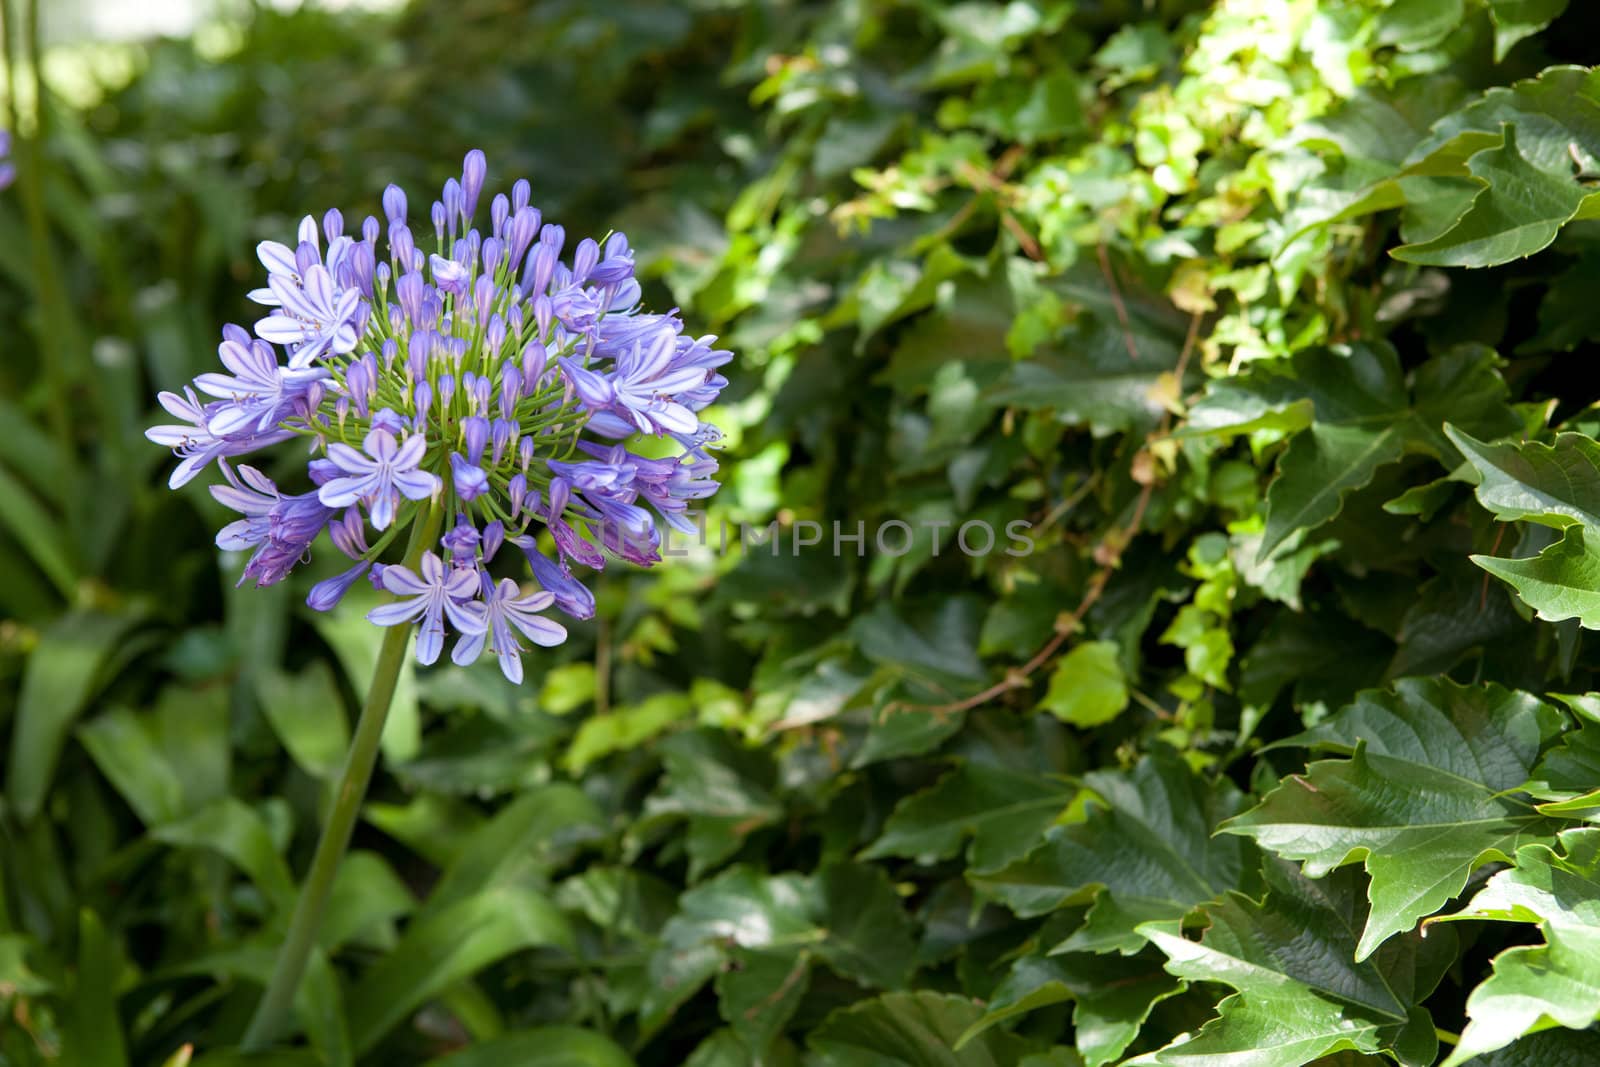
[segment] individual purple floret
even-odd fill
[[[690,508],[717,490],[709,451],[721,434],[700,416],[728,383],[718,371],[732,356],[710,337],[692,338],[678,313],[642,312],[633,249],[623,234],[574,241],[530,204],[531,186],[520,180],[505,194],[486,190],[487,160],[475,149],[412,231],[407,194],[391,185],[381,195],[381,213],[350,227],[339,210],[302,220],[291,243],[264,241],[255,249],[267,279],[248,296],[269,311],[250,332],[234,325],[223,330],[219,368],[158,399],[176,421],[146,432],[180,458],[170,483],[176,489],[214,462],[222,472],[215,498],[243,515],[218,534],[220,548],[252,552],[243,577],[265,585],[280,580],[307,557],[323,530],[353,565],[310,589],[309,606],[330,611],[363,576],[400,599],[368,614],[379,626],[419,623],[417,657],[426,664],[439,658],[448,626],[459,634],[451,659],[466,664],[490,649],[508,679],[521,681],[523,644],[558,645],[567,631],[539,614],[551,606],[579,620],[593,617],[596,604],[571,565],[602,568],[608,556],[649,566],[659,561],[662,524],[691,531]],[[229,461],[298,436],[309,446],[304,492],[285,493],[259,470]],[[505,573],[496,550],[508,540],[523,551],[536,592]],[[661,448],[629,447],[640,436],[675,442],[681,455],[658,458]]]

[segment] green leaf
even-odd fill
[[[1576,180],[1569,167],[1545,170],[1518,151],[1516,127],[1508,122],[1502,125],[1502,143],[1473,154],[1467,168],[1483,185],[1466,213],[1442,234],[1425,242],[1402,245],[1390,253],[1405,262],[1439,266],[1488,267],[1524,258],[1549,246],[1563,226],[1577,217],[1588,217],[1600,207],[1600,198],[1591,199],[1587,189]]]
[[[868,859],[902,855],[926,864],[955,856],[969,837],[968,859],[970,868],[979,872],[995,870],[1024,856],[1070,801],[1077,790],[1064,781],[974,761],[963,763],[934,786],[900,801],[884,826],[881,836],[861,855]]]
[[[1069,1000],[1074,1002],[1073,1023],[1075,1044],[1089,1067],[1098,1067],[1117,1059],[1134,1039],[1156,1003],[1179,992],[1184,987],[1146,954],[1132,957],[1110,957],[1072,954],[1049,956],[1026,956],[1016,962],[989,999],[987,1012],[961,1036],[963,1045],[994,1025],[1042,1007]]]
[[[72,1000],[73,1011],[65,1031],[62,1058],[63,1063],[94,1067],[125,1067],[128,1061],[123,1029],[117,1009],[117,990],[120,967],[114,946],[103,923],[94,912],[84,908],[79,914],[77,980]]]
[[[1444,430],[1468,461],[1477,478],[1476,494],[1480,503],[1502,521],[1529,521],[1560,529],[1578,523],[1600,529],[1600,442],[1578,433],[1561,433],[1550,446],[1535,441],[1485,443],[1451,425]]]
[[[1127,705],[1129,697],[1119,658],[1119,646],[1113,642],[1096,641],[1079,644],[1059,660],[1051,676],[1050,685],[1039,706],[1067,723],[1084,728],[1101,725],[1114,719]]]
[[[1515,866],[1495,874],[1464,909],[1446,918],[1452,921],[1473,919],[1538,923],[1546,944],[1510,948],[1493,959],[1493,974],[1473,991],[1466,1006],[1470,1021],[1443,1067],[1452,1067],[1509,1044],[1518,1036],[1558,1026],[1581,1031],[1600,1019],[1600,829],[1585,828],[1561,834],[1562,854],[1542,844],[1531,844],[1517,851]]]
[[[691,861],[691,880],[726,860],[741,848],[747,835],[778,820],[784,811],[769,791],[772,771],[763,753],[741,750],[723,734],[703,730],[674,736],[659,745],[666,773],[661,787],[646,800],[644,828],[656,820],[687,819],[688,831],[687,847]]]
[[[1393,694],[1368,693],[1323,725],[1284,743],[1349,750],[1351,759],[1313,762],[1305,775],[1291,775],[1254,808],[1222,825],[1222,831],[1249,836],[1278,855],[1304,862],[1305,874],[1316,879],[1341,866],[1363,860],[1370,877],[1370,911],[1356,948],[1356,960],[1369,958],[1390,936],[1409,930],[1461,892],[1472,871],[1486,862],[1509,859],[1520,845],[1546,831],[1548,825],[1527,798],[1507,794],[1527,780],[1542,743],[1554,738],[1562,723],[1558,712],[1530,696],[1489,685],[1467,688],[1439,679],[1411,679],[1398,683]]]
[[[427,1062],[426,1067],[633,1067],[634,1060],[617,1044],[603,1035],[576,1027],[550,1026],[508,1033]]]
[[[1512,47],[1520,41],[1541,31],[1566,10],[1569,0],[1489,0],[1489,9],[1494,24],[1495,62],[1502,61]]]
[[[1397,428],[1392,426],[1374,431],[1366,426],[1343,426],[1318,423],[1295,437],[1279,461],[1275,477],[1267,492],[1267,521],[1257,558],[1268,556],[1298,530],[1315,528],[1339,515],[1347,494],[1370,483],[1378,468],[1401,457],[1405,443]]]
[[[336,679],[326,661],[317,660],[296,675],[274,670],[263,671],[256,679],[257,693],[262,711],[289,755],[301,769],[314,777],[328,779],[340,772],[349,744],[349,722]]]
[[[1600,544],[1595,543],[1600,533],[1588,534],[1585,527],[1573,526],[1566,531],[1561,540],[1545,548],[1538,556],[1526,560],[1479,555],[1470,556],[1475,564],[1512,586],[1523,601],[1536,611],[1540,618],[1553,623],[1576,618],[1585,629],[1600,629]]]
[[[1053,826],[1029,856],[993,873],[969,873],[973,885],[1025,917],[1045,914],[1067,904],[1094,901],[1085,925],[1054,951],[1138,951],[1146,939],[1136,928],[1150,919],[1179,919],[1201,903],[1226,890],[1252,886],[1255,849],[1238,837],[1211,837],[1218,823],[1241,810],[1243,797],[1226,779],[1212,784],[1192,771],[1175,753],[1159,748],[1127,773],[1100,771],[1085,776],[1085,785],[1101,798],[1082,823]]]
[[[128,614],[71,613],[58,619],[44,632],[29,658],[23,679],[9,753],[6,789],[11,805],[24,821],[31,820],[41,809],[67,735],[92,696],[106,681],[106,666],[116,658],[117,647],[138,618]]]
[[[1340,870],[1316,882],[1307,881],[1289,866],[1267,865],[1268,893],[1261,903],[1235,892],[1205,910],[1210,923],[1200,941],[1190,941],[1173,921],[1148,924],[1141,930],[1170,958],[1166,969],[1189,982],[1219,982],[1237,991],[1217,1004],[1218,1015],[1192,1036],[1182,1037],[1158,1052],[1129,1061],[1130,1065],[1191,1065],[1195,1067],[1297,1067],[1341,1051],[1368,1053],[1387,1051],[1407,1067],[1423,1067],[1433,1062],[1437,1048],[1432,1019],[1420,1005],[1438,982],[1457,951],[1453,939],[1437,940],[1414,934],[1392,940],[1367,961],[1355,962],[1356,930],[1366,923],[1359,874]]]
[[[294,884],[285,860],[278,852],[267,824],[259,812],[233,797],[227,797],[176,821],[153,827],[149,835],[157,841],[177,847],[206,849],[218,853],[240,868],[279,910],[287,912],[294,900]]]
[[[982,1009],[968,998],[928,991],[887,994],[834,1012],[811,1033],[808,1041],[817,1055],[817,1067],[1008,1067],[1019,1062],[1029,1047],[1017,1037],[992,1029],[956,1050],[960,1037],[978,1020]]]
[[[493,962],[524,949],[545,945],[574,949],[573,934],[564,916],[539,893],[517,886],[499,886],[461,900],[409,925],[397,947],[368,970],[350,993],[346,1009],[352,1046],[360,1053],[368,1051],[394,1027],[429,999]]]

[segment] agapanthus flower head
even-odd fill
[[[717,370],[732,357],[709,337],[690,337],[679,314],[642,312],[633,250],[622,234],[568,244],[566,232],[531,206],[531,185],[519,180],[507,194],[484,195],[488,162],[474,149],[412,231],[411,201],[393,184],[381,194],[382,219],[370,215],[350,234],[339,211],[303,219],[292,242],[261,242],[256,251],[267,277],[249,297],[267,310],[252,329],[226,326],[218,353],[222,368],[159,400],[178,422],[149,429],[147,437],[174,450],[181,460],[170,481],[175,489],[215,462],[223,478],[212,494],[242,516],[218,533],[219,547],[252,552],[243,578],[271,585],[307,558],[321,532],[355,565],[312,588],[309,606],[329,611],[362,576],[397,598],[368,614],[377,626],[417,625],[419,661],[436,662],[449,630],[458,635],[450,658],[464,664],[491,650],[508,679],[521,681],[523,644],[558,645],[567,631],[539,614],[552,606],[577,619],[592,617],[595,599],[572,572],[572,563],[600,569],[610,556],[649,566],[660,560],[661,522],[688,531],[687,509],[716,490],[710,449],[721,435],[699,416],[727,383]],[[288,493],[258,468],[232,461],[298,436],[310,446],[303,486]],[[683,448],[676,458],[646,458],[629,447],[641,437],[665,438]],[[539,546],[540,527],[549,532],[554,558]],[[506,563],[526,558],[528,569],[505,574]],[[507,540],[522,553],[497,554]],[[411,541],[407,559],[394,547]]]

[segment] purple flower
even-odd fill
[[[11,136],[8,131],[0,130],[0,191],[11,185],[15,177],[15,166],[9,160],[11,149]]]
[[[219,438],[243,430],[253,423],[255,432],[266,432],[284,418],[295,399],[304,395],[312,382],[327,377],[329,372],[324,368],[289,369],[281,366],[272,347],[261,341],[230,340],[223,341],[218,351],[222,363],[232,374],[205,373],[195,378],[195,384],[202,392],[228,401],[208,417],[207,429]]]
[[[413,500],[426,499],[441,487],[437,476],[418,469],[426,451],[426,442],[421,434],[412,434],[400,445],[388,430],[376,429],[369,432],[363,444],[366,455],[342,443],[331,444],[328,449],[329,458],[350,476],[334,479],[318,489],[318,497],[329,507],[344,507],[359,501],[366,507],[374,529],[385,530],[393,521],[400,496]]]
[[[424,665],[431,665],[439,658],[445,634],[443,620],[447,616],[456,630],[465,635],[483,634],[487,627],[484,605],[474,601],[480,584],[476,568],[447,568],[436,554],[427,550],[421,558],[421,577],[402,565],[385,566],[381,579],[384,589],[402,599],[374,609],[367,614],[368,620],[379,626],[392,626],[421,619],[417,644],[417,660]]]
[[[357,322],[361,293],[355,288],[338,290],[328,269],[320,264],[314,264],[304,272],[303,286],[297,286],[281,275],[271,275],[268,287],[280,303],[280,312],[256,322],[256,332],[264,341],[290,346],[290,369],[307,368],[318,358],[328,353],[341,355],[354,351],[359,339]]]
[[[353,565],[310,589],[309,606],[331,611],[361,576],[404,599],[372,613],[382,626],[420,620],[419,659],[437,660],[447,617],[464,637],[454,651],[463,660],[493,648],[508,678],[521,679],[520,640],[556,644],[566,633],[536,613],[551,604],[578,618],[593,617],[594,598],[566,567],[571,559],[601,569],[608,554],[642,565],[656,564],[664,527],[688,529],[688,503],[714,493],[716,464],[708,453],[720,433],[698,417],[728,383],[717,371],[732,355],[688,333],[677,309],[660,315],[642,310],[633,249],[624,236],[574,240],[532,206],[526,180],[505,193],[486,192],[487,160],[473,149],[427,212],[440,245],[429,256],[409,230],[407,195],[393,185],[382,192],[382,212],[347,234],[343,212],[302,217],[292,240],[261,242],[255,250],[267,278],[249,297],[268,310],[251,331],[225,326],[216,369],[159,400],[176,421],[148,429],[147,437],[174,450],[179,460],[169,483],[179,487],[215,460],[226,482],[213,492],[242,516],[220,531],[220,546],[251,552],[245,576],[265,585],[288,574],[323,531]],[[228,460],[298,436],[309,446],[304,479],[312,491],[288,494],[253,467],[230,468]],[[402,523],[437,520],[436,508],[457,518],[449,532],[425,545],[421,574],[383,561]],[[524,595],[513,579],[491,580],[484,570],[507,539],[522,548],[543,592]],[[680,446],[680,455],[646,458],[626,445],[638,433]],[[551,532],[559,563],[535,549],[540,524]],[[488,230],[473,227],[474,212],[488,196]]]
[[[544,592],[523,595],[517,583],[508,578],[501,579],[497,585],[484,577],[483,606],[486,614],[487,632],[465,633],[452,651],[452,661],[462,666],[477,660],[487,642],[498,658],[503,673],[513,684],[520,684],[523,677],[520,646],[513,628],[537,645],[551,648],[565,641],[568,631],[562,626],[537,614],[555,602],[552,593]]]
[[[244,569],[239,583],[253,579],[258,586],[273,584],[285,577],[304,557],[311,544],[332,518],[334,511],[320,503],[315,493],[292,496],[282,496],[272,481],[253,467],[241,466],[237,476],[224,466],[229,484],[210,486],[211,494],[222,504],[241,513],[245,517],[224,527],[215,539],[218,547],[230,551],[257,550]]]

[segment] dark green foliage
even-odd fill
[[[584,3],[419,0],[400,15],[257,10],[205,46],[156,41],[93,100],[46,98],[43,199],[0,193],[0,710],[9,741],[0,825],[0,1061],[239,1064],[527,1064],[864,1067],[1375,1064],[1588,1067],[1600,1054],[1600,719],[1592,628],[1600,627],[1600,451],[1592,361],[1600,334],[1600,88],[1592,11],[1560,0]],[[297,1006],[301,1045],[254,1059],[233,1051],[270,968],[378,646],[360,590],[331,618],[299,607],[324,558],[280,588],[233,589],[240,563],[210,545],[219,510],[202,490],[165,491],[162,454],[139,436],[153,396],[209,362],[220,322],[248,319],[254,244],[333,204],[359,220],[387,182],[439,181],[471,145],[486,149],[495,180],[530,173],[537,203],[575,232],[627,231],[654,303],[679,306],[738,353],[716,421],[730,430],[708,541],[651,573],[612,567],[596,582],[600,614],[509,688],[490,664],[405,674],[382,762]],[[32,207],[58,266],[42,275],[27,232]],[[996,532],[988,553],[962,551],[964,523]],[[776,528],[777,544],[740,542],[740,525]]]

